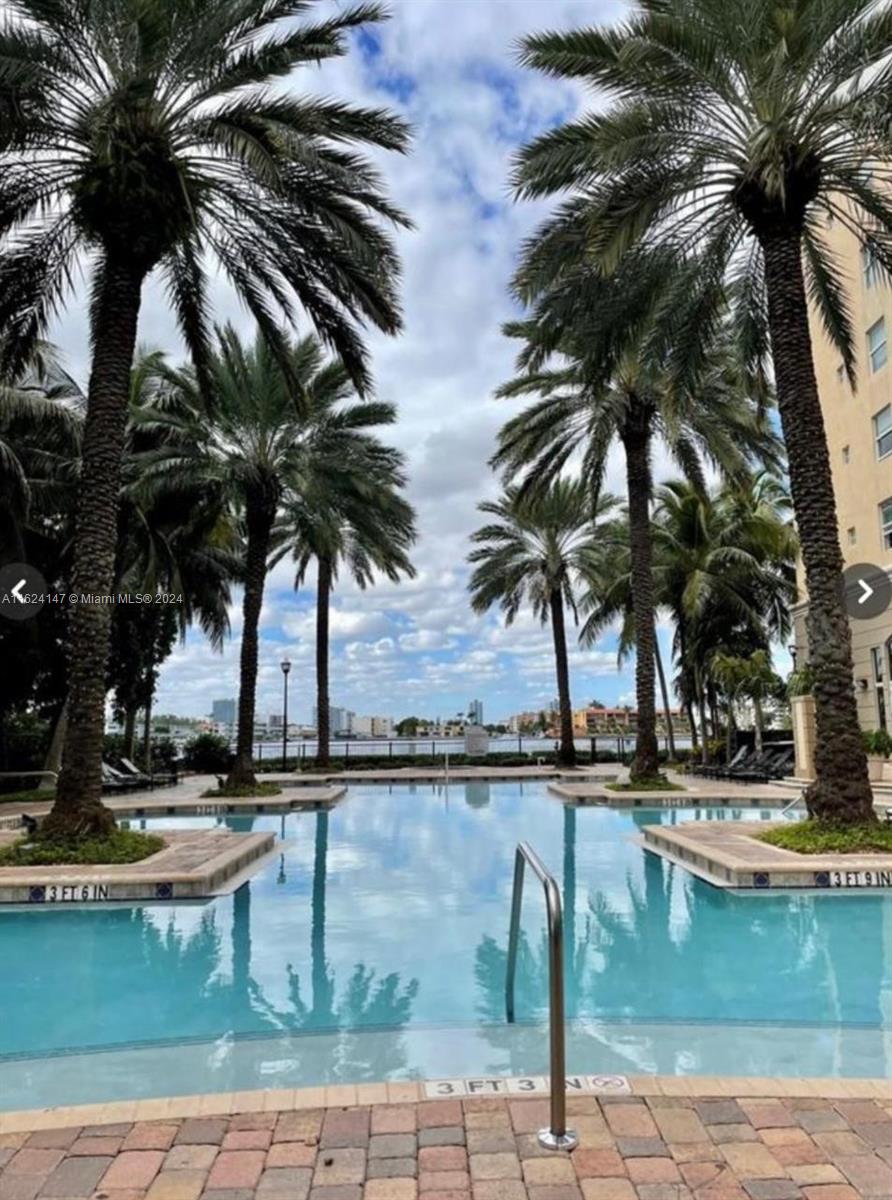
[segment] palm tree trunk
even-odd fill
[[[699,738],[697,725],[694,714],[693,704],[690,698],[685,700],[684,705],[687,717],[690,732],[692,747],[692,752],[696,752],[699,747]]]
[[[573,733],[572,712],[569,681],[569,671],[564,614],[563,597],[560,587],[553,587],[550,596],[550,610],[556,668],[557,685],[560,715],[560,745],[558,755],[558,764],[568,767],[576,767],[576,757]]]
[[[125,720],[123,734],[123,739],[125,750],[125,754],[130,760],[134,758],[136,732],[136,725],[137,707],[135,703],[131,703],[127,708],[125,714]]]
[[[791,495],[798,529],[808,595],[807,626],[810,664],[813,670],[816,724],[815,779],[805,794],[809,814],[839,823],[856,823],[875,820],[865,752],[857,713],[850,627],[839,585],[843,568],[829,454],[814,369],[808,318],[808,308],[801,258],[801,240],[798,228],[778,223],[758,232],[764,253],[770,329],[779,414],[787,453]]]
[[[706,699],[705,692],[699,671],[697,671],[695,679],[701,744],[701,760],[703,764],[709,763],[709,733],[707,725]]]
[[[711,681],[707,685],[707,693],[712,734],[713,740],[718,740],[721,735],[721,722],[719,716],[719,707],[715,688]]]
[[[630,767],[631,782],[642,782],[659,779],[658,747],[656,738],[654,589],[652,570],[652,542],[650,521],[651,479],[650,456],[651,410],[640,403],[633,407],[622,432],[626,461],[629,516],[630,566],[636,649],[636,694],[638,717],[636,751]]]
[[[49,746],[43,764],[44,771],[58,773],[60,769],[62,751],[64,743],[68,719],[68,706],[66,697],[56,718]],[[43,776],[38,785],[38,790],[54,790],[56,785],[55,781],[47,776]]]
[[[678,657],[680,668],[681,689],[683,694],[683,704],[686,714],[690,731],[692,756],[697,752],[699,745],[698,731],[694,715],[694,707],[691,686],[692,682],[686,648],[685,625],[682,616],[678,613],[672,613],[676,623],[678,646]]]
[[[246,498],[247,543],[245,561],[245,580],[243,604],[243,627],[240,657],[240,677],[236,755],[227,779],[227,787],[256,787],[253,759],[254,730],[258,660],[258,629],[264,589],[271,534],[276,512],[276,502],[258,491],[250,491]]]
[[[143,734],[143,770],[147,773],[151,773],[152,769],[152,748],[151,719],[153,703],[153,694],[150,693],[147,697],[144,711]]]
[[[321,556],[318,563],[316,618],[316,672],[317,694],[317,766],[328,767],[330,762],[330,735],[329,650],[330,601],[333,575],[331,561]]]
[[[42,825],[45,835],[63,839],[108,833],[116,827],[112,813],[102,804],[102,754],[105,720],[106,671],[110,642],[111,605],[117,537],[117,519],[131,367],[135,347],[143,277],[142,268],[106,258],[92,322],[94,346],[76,506],[76,519],[70,592],[99,598],[99,602],[80,600],[71,611],[68,627],[68,724],[54,808]]]
[[[664,709],[667,732],[669,758],[674,762],[676,755],[676,749],[674,737],[674,728],[672,719],[670,701],[659,643],[659,638],[655,636],[654,646],[655,654],[655,662]]]
[[[753,697],[754,714],[755,746],[756,752],[761,754],[763,747],[764,713],[763,715],[761,700],[757,695]]]

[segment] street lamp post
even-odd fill
[[[288,677],[291,667],[291,663],[288,658],[284,658],[280,664],[283,675],[283,771],[287,771],[287,751],[288,729]]]

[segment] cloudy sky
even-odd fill
[[[525,32],[611,20],[623,10],[619,0],[393,0],[390,20],[357,35],[350,56],[295,77],[294,86],[367,104],[387,104],[405,116],[415,129],[412,154],[382,161],[393,198],[412,215],[416,229],[400,237],[404,262],[405,333],[398,339],[371,337],[378,392],[399,406],[399,422],[391,437],[410,457],[410,498],[418,509],[420,536],[414,555],[418,577],[396,586],[386,582],[362,594],[344,578],[337,587],[332,616],[332,702],[362,713],[453,715],[479,696],[488,721],[547,702],[556,691],[548,631],[526,618],[506,630],[496,614],[481,619],[470,613],[466,592],[468,536],[480,521],[475,506],[498,491],[487,465],[498,427],[515,410],[510,402],[493,400],[494,387],[511,375],[514,349],[499,331],[513,309],[506,292],[520,243],[547,211],[541,206],[512,203],[506,182],[514,149],[535,133],[573,115],[587,100],[582,92],[517,68],[516,43]],[[295,663],[290,691],[297,720],[309,720],[313,701],[313,581],[296,594],[287,563],[270,576],[262,618],[258,715],[281,709],[279,660],[286,652]],[[158,710],[193,715],[208,714],[212,698],[236,695],[241,613],[232,611],[232,637],[220,656],[198,634],[188,636],[162,670]],[[616,670],[615,639],[608,635],[594,649],[572,653],[573,700],[632,701],[631,672]],[[149,289],[141,324],[142,341],[178,352],[178,340],[161,295]],[[85,314],[68,312],[56,335],[77,375],[86,375]],[[217,316],[232,319],[250,335],[252,325],[221,281],[216,292]],[[622,492],[622,462],[616,457],[607,483]]]

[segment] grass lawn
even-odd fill
[[[842,827],[810,820],[806,820],[766,831],[754,835],[760,840],[777,847],[804,854],[840,853],[845,854],[866,853],[883,853],[892,854],[892,826],[879,823],[848,827]]]
[[[51,802],[55,800],[55,788],[43,790],[32,789],[6,793],[0,793],[0,805],[12,804],[17,805],[33,804],[39,802]]]
[[[616,792],[684,792],[688,790],[682,786],[672,783],[662,777],[659,781],[644,781],[636,783],[608,783],[604,785],[606,789]]]
[[[108,864],[126,864],[140,861],[164,849],[165,843],[161,836],[119,829],[108,837],[72,843],[59,843],[37,839],[31,842],[23,839],[0,850],[0,866],[62,865],[71,864],[97,865]]]
[[[281,794],[281,788],[274,783],[258,782],[255,786],[221,787],[209,789],[201,794],[201,798],[213,799],[222,798],[247,798],[276,796]]]

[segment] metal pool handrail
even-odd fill
[[[506,976],[506,1017],[508,1024],[515,1021],[514,997],[517,953],[525,867],[527,862],[544,887],[547,911],[549,951],[549,1012],[551,1120],[550,1128],[539,1130],[538,1139],[543,1147],[553,1150],[571,1150],[579,1143],[575,1132],[566,1128],[566,1088],[562,903],[557,883],[528,842],[519,842],[516,850]]]

